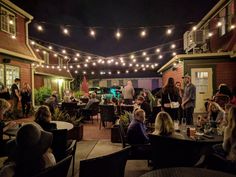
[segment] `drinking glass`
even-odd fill
[[[174,128],[175,130],[179,130],[179,120],[174,120]]]
[[[182,130],[184,133],[186,130],[186,124],[187,126],[186,118],[182,118],[181,122]]]

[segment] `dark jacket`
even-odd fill
[[[146,128],[144,124],[144,123],[141,122],[135,119],[133,119],[130,124],[128,128],[127,135],[128,140],[129,144],[145,144],[149,142],[149,139],[147,135],[146,134]]]
[[[180,98],[177,88],[174,87],[173,90],[166,90],[165,92],[163,88],[162,93],[162,99],[161,101],[163,107],[165,103],[170,103],[170,99],[172,103],[173,102],[178,102]]]

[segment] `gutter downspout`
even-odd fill
[[[34,84],[35,86],[34,80],[34,76],[35,68],[31,66],[31,80],[32,78],[31,82],[32,84],[31,86],[32,90],[31,88],[32,92],[32,106],[35,107],[35,99],[34,92],[35,94],[34,89]],[[28,26],[30,22],[31,24],[31,19],[29,19],[25,24],[25,31],[26,37],[26,41],[25,41],[27,46],[31,52],[34,57],[37,58],[30,46],[29,43],[28,30]]]

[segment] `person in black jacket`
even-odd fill
[[[145,98],[142,96],[138,96],[137,100],[137,104],[141,107],[140,108],[144,110],[146,117],[147,121],[150,117],[151,115],[151,108],[150,104],[146,102]]]
[[[24,117],[28,117],[29,111],[30,111],[31,101],[31,96],[32,94],[31,89],[28,83],[24,83],[23,87],[20,93],[21,97],[22,110],[23,116]]]
[[[171,77],[169,77],[167,83],[162,90],[162,98],[161,102],[162,104],[162,108],[163,108],[165,112],[169,113],[169,114],[173,120],[178,120],[178,107],[176,108],[171,108],[171,102],[179,102],[180,95],[179,94],[178,88],[175,86],[175,82],[173,78]]]

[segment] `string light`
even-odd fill
[[[90,35],[93,37],[95,37],[96,34],[94,30],[92,28],[90,31]]]
[[[62,52],[64,54],[66,54],[67,53],[65,49],[63,49]]]
[[[126,73],[129,73],[128,69],[127,71],[126,69]]]
[[[54,56],[55,57],[59,56],[55,53]]]
[[[86,73],[86,71],[83,71],[84,76]]]
[[[148,57],[146,57],[146,61],[149,61],[151,59]]]
[[[176,52],[174,52],[173,51],[172,56],[175,56],[176,54]]]
[[[64,28],[63,31],[64,34],[68,35],[69,34],[69,30],[66,28]]]
[[[134,64],[136,61],[136,59],[133,59]]]
[[[117,71],[117,74],[120,74],[120,71]]]
[[[35,45],[35,41],[31,41],[30,43],[31,45]]]
[[[121,34],[119,30],[118,30],[115,35],[118,40],[121,38]]]
[[[213,35],[212,31],[211,33],[210,31],[208,34],[208,37],[212,37]]]
[[[81,66],[79,65],[75,66],[78,68],[81,68]]]
[[[145,56],[146,56],[146,52],[143,52],[142,55]]]
[[[161,55],[159,55],[158,58],[161,59],[164,57]]]
[[[221,27],[222,25],[221,21],[220,23],[219,21],[217,24],[217,27]]]
[[[171,49],[173,49],[177,47],[175,46],[177,45],[173,44],[171,45]]]
[[[11,36],[12,39],[16,39],[16,36],[14,35]]]
[[[133,54],[129,56],[131,57],[129,58],[134,59],[134,55]]]
[[[141,37],[145,37],[146,35],[146,31],[144,30],[142,30],[140,34]]]
[[[78,53],[75,54],[77,55],[75,56],[80,57],[80,54]]]
[[[135,69],[134,72],[137,72],[139,70]]]
[[[156,51],[156,53],[160,53],[160,48],[157,48]]]
[[[172,30],[171,29],[167,29],[166,34],[168,35],[172,34]]]
[[[51,50],[53,49],[52,46],[47,47]]]
[[[37,28],[38,31],[43,31],[43,27],[40,25],[38,25]]]
[[[76,57],[75,56],[74,61],[78,61],[78,58]]]
[[[95,74],[93,70],[91,73],[93,76]]]
[[[231,25],[230,28],[230,30],[235,29],[235,25]]]
[[[194,25],[192,28],[193,31],[196,31],[197,29],[196,25],[195,27]]]

